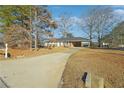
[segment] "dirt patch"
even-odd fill
[[[68,61],[65,69],[63,75],[63,86],[61,87],[68,87],[72,88],[79,87],[84,87],[83,81],[81,79],[84,72],[89,72],[94,75],[104,78],[105,82],[105,87],[124,87],[124,56],[124,51],[112,50],[94,49],[82,49],[70,57]]]

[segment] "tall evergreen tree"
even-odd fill
[[[9,29],[14,26],[11,25],[18,25],[23,28],[27,30],[25,32],[29,35],[30,39],[30,48],[32,48],[32,41],[35,41],[36,47],[34,48],[37,48],[37,40],[40,36],[40,33],[44,34],[44,33],[48,31],[48,28],[56,28],[56,24],[55,23],[52,19],[51,15],[47,9],[47,6],[28,6],[22,5],[24,6],[17,6],[19,5],[14,6],[8,5],[10,6],[0,6],[0,21],[2,25],[3,23],[2,27],[1,32],[4,32],[8,30],[7,28],[9,27]],[[32,38],[32,35],[35,35],[36,38]],[[16,30],[18,30],[17,27]],[[9,34],[4,34],[7,35]],[[13,31],[12,32],[13,34]]]

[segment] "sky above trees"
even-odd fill
[[[96,5],[92,6],[94,5],[65,5],[67,6],[63,5],[58,6],[60,5],[55,6],[57,5],[53,6],[55,5],[51,5],[49,6],[48,7],[49,11],[51,12],[53,17],[55,20],[59,20],[59,17],[61,14],[68,13],[70,16],[71,17],[75,20],[78,21],[82,20],[79,18],[82,16],[86,17],[89,10],[95,6]],[[121,17],[122,22],[124,19],[124,15],[123,17],[124,13],[124,6],[121,6],[117,5],[115,6],[111,6],[113,10],[113,14],[117,16],[117,17]],[[86,34],[79,30],[82,30],[80,29],[79,29],[78,25],[75,25],[71,31],[74,36],[77,36],[86,37]],[[60,37],[60,34],[56,33],[58,34],[55,34],[56,37]],[[58,28],[56,31],[59,30]]]

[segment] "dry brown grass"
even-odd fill
[[[92,49],[83,49],[71,56],[67,63],[66,67],[63,74],[63,86],[61,87],[84,87],[84,85],[81,79],[84,72],[89,72],[94,75],[101,77],[105,79],[105,87],[124,87],[124,51],[112,50],[93,49]]]
[[[60,47],[56,48],[52,48],[52,49],[45,48],[41,48],[37,50],[33,49],[31,50],[33,51],[29,50],[15,49],[10,49],[8,50],[12,57],[12,58],[23,57],[29,57],[43,55],[53,53],[59,52],[63,52],[68,50],[68,48]],[[1,50],[0,55],[0,59],[4,58],[3,52]]]

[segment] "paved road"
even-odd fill
[[[13,60],[9,60],[0,62],[0,76],[1,78],[4,82],[5,83],[4,85],[2,81],[0,81],[0,87],[6,87],[5,84],[7,85],[7,86],[11,87],[22,88],[20,87],[27,88],[33,88],[37,87],[37,88],[41,87],[45,87],[49,88],[50,87],[55,88],[53,87],[58,87],[59,82],[60,82],[63,71],[68,58],[70,55],[78,50],[78,48],[74,48],[67,51],[68,52],[59,53],[47,54],[49,55],[40,56],[29,58],[19,59]]]

